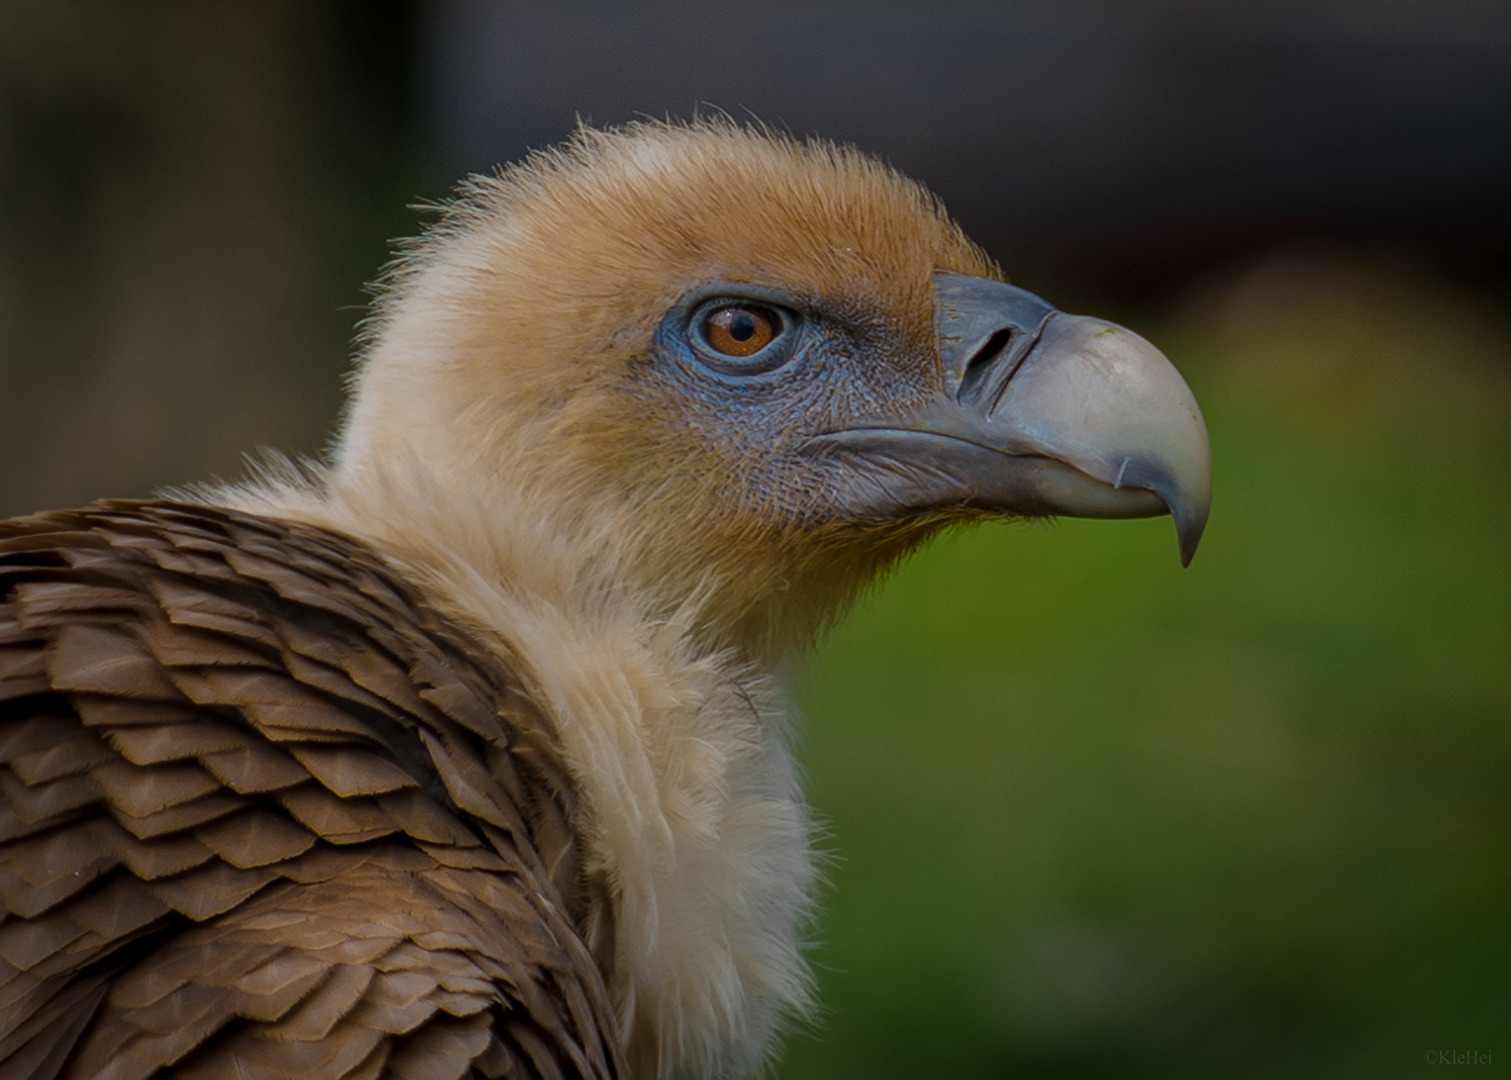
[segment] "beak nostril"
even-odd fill
[[[988,376],[997,360],[1009,351],[1016,335],[1016,327],[1004,327],[991,335],[982,346],[967,362],[961,377],[956,396],[959,403],[964,406],[974,406],[980,398]]]

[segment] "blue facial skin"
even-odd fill
[[[799,450],[813,436],[841,430],[862,419],[898,415],[936,391],[939,359],[906,349],[897,330],[877,313],[817,298],[743,283],[713,282],[688,292],[669,310],[656,329],[650,351],[633,367],[634,395],[648,408],[648,419],[696,431],[736,483],[738,496],[746,505],[810,524],[830,515],[849,472]],[[768,346],[748,358],[727,357],[713,349],[702,336],[701,323],[710,313],[730,304],[759,306],[780,317],[783,329]]]

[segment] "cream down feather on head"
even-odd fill
[[[536,154],[525,165],[469,181],[436,228],[406,251],[384,286],[329,484],[330,497],[356,508],[392,501],[383,492],[403,478],[422,476],[429,502],[451,529],[471,518],[490,557],[505,556],[497,577],[521,584],[535,580],[545,548],[565,554],[577,589],[596,573],[607,588],[634,586],[663,610],[675,610],[694,592],[719,640],[732,644],[736,628],[786,641],[833,609],[875,568],[921,534],[914,521],[867,536],[829,509],[824,488],[793,449],[823,415],[865,408],[861,394],[912,394],[934,372],[934,272],[996,276],[995,268],[920,186],[856,151],[823,143],[802,143],[712,121],[692,126],[636,125],[614,132],[585,130],[567,147]],[[849,402],[843,393],[780,386],[815,418],[809,426],[765,388],[714,402],[649,356],[666,313],[691,291],[719,283],[774,291],[843,319],[844,345],[874,365]]]

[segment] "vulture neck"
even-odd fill
[[[718,1077],[758,1072],[782,1016],[806,1008],[810,983],[798,944],[813,877],[806,813],[788,747],[786,705],[774,664],[797,648],[788,611],[760,612],[721,593],[718,579],[684,572],[681,592],[664,590],[674,576],[635,578],[634,551],[587,516],[563,516],[556,494],[547,488],[478,493],[414,463],[401,468],[356,468],[350,458],[318,484],[276,483],[218,498],[245,509],[301,519],[375,542],[444,609],[495,649],[555,722],[564,759],[582,794],[579,822],[590,871],[605,874],[613,892],[614,964],[604,975],[617,1006],[634,1076]]]

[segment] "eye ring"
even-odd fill
[[[690,337],[702,362],[715,370],[726,374],[745,375],[764,373],[782,366],[788,358],[793,318],[784,308],[736,297],[724,297],[710,301],[695,312],[690,325]]]

